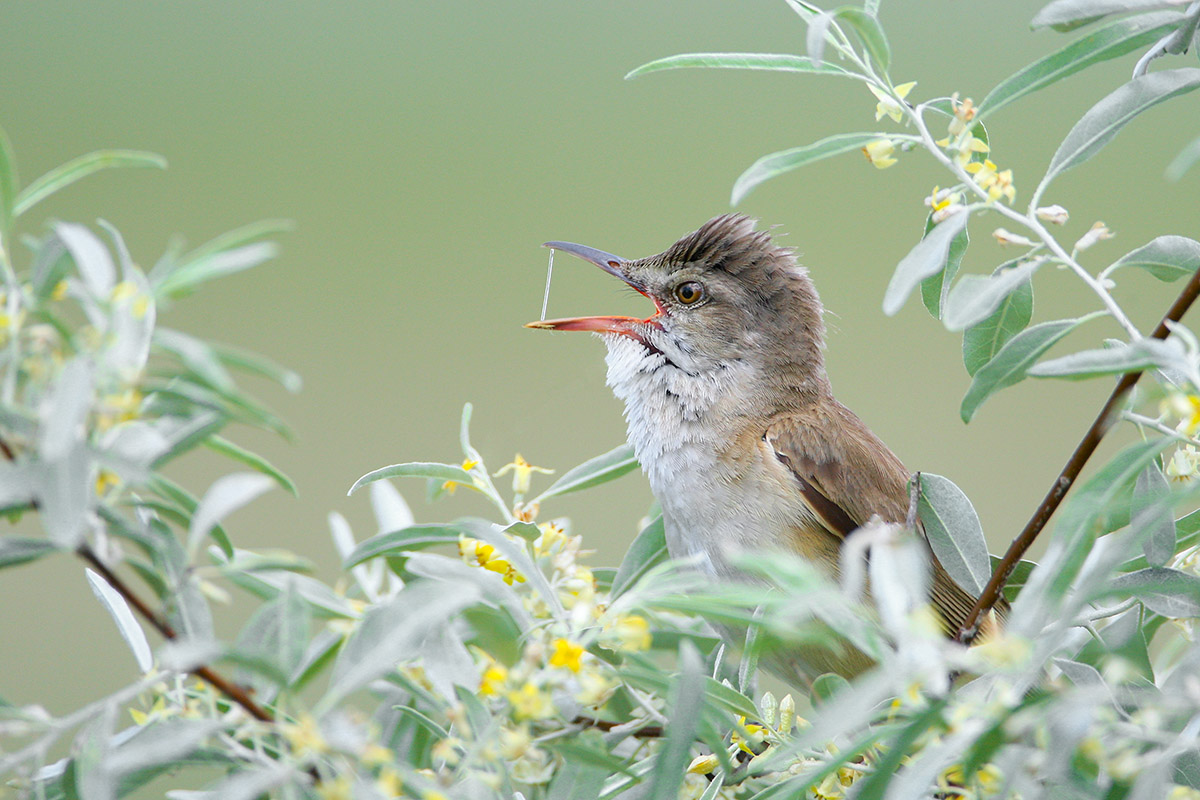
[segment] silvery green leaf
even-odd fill
[[[342,515],[336,512],[331,512],[328,517],[331,534],[334,544],[343,562],[354,552],[356,544],[352,531],[348,523]],[[382,574],[376,574],[366,565],[358,564],[351,568],[351,574],[370,602],[378,601],[378,593],[382,583]],[[375,485],[383,485],[383,481]]]
[[[256,242],[231,249],[210,253],[178,266],[156,286],[156,293],[158,297],[174,298],[188,293],[203,283],[254,267],[276,256],[278,252],[278,246],[271,242]]]
[[[469,566],[458,559],[425,553],[413,553],[408,557],[407,569],[412,575],[443,583],[446,587],[472,583],[479,591],[483,602],[505,610],[523,630],[528,628],[533,622],[521,599],[512,588],[497,573]]]
[[[289,477],[260,455],[244,448],[218,435],[213,434],[206,437],[203,442],[205,447],[251,468],[272,479],[275,483],[295,497],[298,493],[295,485]]]
[[[86,433],[85,422],[94,398],[94,385],[93,366],[84,358],[78,357],[68,362],[62,369],[49,394],[43,401],[40,408],[39,455],[46,461],[52,462],[61,459],[84,439]]]
[[[818,68],[823,67],[825,49],[829,35],[829,28],[833,17],[827,12],[822,12],[808,22],[806,37],[806,50],[810,63]]]
[[[680,671],[669,697],[670,723],[667,727],[666,738],[656,757],[654,776],[647,800],[676,800],[686,768],[691,759],[692,743],[700,727],[701,715],[705,706],[704,697],[705,678],[702,657],[691,642],[681,642],[679,655]]]
[[[110,753],[105,762],[105,769],[118,776],[153,767],[171,765],[183,759],[200,747],[204,740],[224,727],[222,720],[193,720],[177,719],[159,722],[150,727],[141,729],[129,740]]]
[[[420,653],[427,676],[437,692],[451,704],[455,702],[456,694],[455,687],[464,687],[473,691],[478,687],[480,676],[473,659],[452,623],[433,627],[420,641],[416,649]]]
[[[114,298],[110,306],[109,344],[103,352],[103,363],[125,381],[131,381],[141,374],[148,360],[152,336],[156,320],[156,308],[148,281],[136,266],[132,265],[126,271],[125,280],[135,287],[135,291],[122,294]]]
[[[135,419],[115,426],[105,433],[99,443],[101,459],[128,482],[141,483],[146,480],[149,468],[171,448],[171,443],[155,423]]]
[[[624,557],[613,582],[611,596],[615,599],[625,592],[653,567],[668,559],[663,519],[660,514],[646,526],[637,536]]]
[[[978,107],[977,120],[990,115],[1012,101],[1051,85],[1094,64],[1117,57],[1154,42],[1179,25],[1180,14],[1169,12],[1159,12],[1117,21],[1099,29],[1061,49],[1034,62],[1003,81],[988,93]]]
[[[88,450],[81,441],[71,450],[57,459],[36,464],[35,493],[39,502],[39,516],[52,541],[62,549],[73,549],[83,540],[89,515],[95,501],[92,460]]]
[[[222,572],[234,583],[246,590],[266,599],[272,599],[282,592],[290,580],[299,594],[319,616],[355,619],[358,615],[345,598],[339,595],[323,582],[305,576],[277,570],[246,571],[239,569],[230,569],[227,563],[223,564],[218,558],[218,563],[222,568]]]
[[[1180,343],[1174,340],[1143,339],[1133,343],[1121,346],[1084,351],[1043,362],[1030,368],[1026,374],[1035,377],[1059,377],[1073,379],[1082,379],[1103,375],[1114,375],[1140,371],[1153,367],[1165,369],[1178,369],[1181,364],[1186,368],[1186,356]]]
[[[34,478],[32,466],[23,462],[11,462],[3,459],[0,463],[0,509],[11,508],[27,504],[33,500],[34,492]]]
[[[977,371],[969,388],[962,401],[960,413],[964,422],[970,422],[978,408],[991,395],[1024,379],[1030,366],[1056,343],[1082,323],[1103,315],[1103,311],[1084,317],[1040,323],[1027,329],[1010,339],[991,360]]]
[[[993,358],[1008,341],[1027,327],[1032,318],[1033,304],[1033,288],[1031,282],[1026,282],[1009,294],[991,316],[965,330],[963,338],[963,361],[968,374],[973,375]]]
[[[637,468],[638,462],[631,445],[625,443],[608,452],[593,458],[570,470],[563,475],[532,502],[537,503],[548,498],[586,489],[613,480]]]
[[[232,473],[216,480],[202,498],[192,519],[188,536],[188,551],[194,553],[213,527],[224,520],[229,514],[254,500],[275,485],[270,477],[257,473]]]
[[[343,567],[354,567],[370,559],[382,556],[407,554],[414,551],[441,544],[456,544],[467,531],[462,525],[451,524],[438,524],[414,525],[399,530],[382,533],[358,543],[344,559]]]
[[[211,790],[202,793],[204,800],[255,800],[288,781],[300,777],[293,766],[276,762],[275,766],[238,771],[225,778]]]
[[[101,576],[89,568],[84,571],[93,592],[114,619],[121,634],[133,652],[139,668],[142,673],[148,672],[153,666],[151,651],[143,630],[134,617],[124,598]]]
[[[951,243],[960,232],[967,228],[968,216],[967,211],[960,211],[938,224],[901,260],[890,281],[884,296],[883,311],[890,316],[896,314],[904,304],[911,293],[921,282],[945,268]]]
[[[12,221],[12,211],[17,195],[17,170],[10,142],[4,130],[0,127],[0,236],[7,240],[9,235]]]
[[[221,657],[224,649],[214,640],[182,639],[174,639],[163,644],[158,651],[158,661],[163,669],[179,672],[189,672],[198,667],[203,666]]]
[[[215,639],[212,612],[204,595],[200,590],[197,576],[187,573],[171,593],[171,604],[168,615],[173,625],[187,639],[209,642]]]
[[[98,237],[85,227],[74,223],[60,223],[55,226],[55,232],[70,253],[83,280],[93,298],[102,301],[108,300],[115,285],[115,268],[108,250]]]
[[[692,68],[713,68],[776,71],[848,77],[859,77],[854,73],[831,64],[821,63],[821,59],[814,57],[810,46],[809,57],[786,54],[762,53],[688,53],[657,59],[634,69],[624,77],[628,80],[648,73],[668,70]]]
[[[964,275],[951,289],[946,300],[943,321],[948,330],[957,331],[981,323],[998,310],[1005,299],[1021,287],[1029,283],[1032,276],[1043,263],[1044,259],[1034,259],[988,276]]]
[[[412,477],[429,478],[442,481],[449,481],[469,488],[478,490],[471,475],[460,466],[447,464],[424,462],[410,462],[393,465],[375,470],[359,478],[351,487],[347,494],[352,494],[363,486],[379,480],[395,477]]]
[[[1183,618],[1200,616],[1200,577],[1174,569],[1159,567],[1151,567],[1146,569],[1114,577],[1108,587],[1113,593],[1126,594],[1142,601],[1149,609],[1169,618]]]
[[[117,709],[115,703],[106,703],[97,717],[76,736],[73,762],[75,790],[81,800],[117,800],[117,778],[106,767],[105,762],[108,758]]]
[[[928,567],[927,558],[912,536],[898,526],[878,529],[882,536],[871,545],[868,566],[871,594],[884,624],[895,637],[902,638],[908,632],[907,617],[918,607],[927,601]]]
[[[15,536],[2,536],[0,540],[0,568],[13,566],[29,562],[58,551],[54,543],[45,539],[40,539]]]
[[[155,345],[177,357],[184,365],[217,389],[228,392],[234,388],[234,381],[222,364],[213,349],[206,343],[192,336],[171,329],[159,327],[153,333],[153,341]]]
[[[1161,236],[1121,257],[1109,268],[1134,267],[1144,269],[1157,279],[1168,282],[1190,275],[1200,268],[1200,242],[1183,236],[1167,235]]]
[[[1184,175],[1189,170],[1200,160],[1200,137],[1197,137],[1187,144],[1168,165],[1165,172],[1166,179],[1173,182],[1179,181]]]
[[[391,482],[386,480],[381,480],[372,484],[370,490],[370,499],[372,508],[377,524],[379,532],[392,531],[411,526],[416,523],[411,510],[401,494]]]
[[[1055,0],[1042,8],[1035,16],[1030,24],[1032,28],[1052,26],[1065,26],[1089,22],[1107,15],[1152,11],[1160,9],[1184,8],[1190,0]]]
[[[941,476],[930,473],[921,473],[920,480],[921,491],[919,513],[927,539],[936,557],[954,581],[969,594],[979,597],[991,576],[991,569],[987,546],[980,521],[969,499],[953,482]]]
[[[462,525],[469,535],[493,546],[529,583],[549,606],[556,616],[561,616],[563,612],[562,604],[557,593],[550,585],[541,569],[535,564],[524,547],[513,542],[500,526],[484,520],[467,518],[456,523]]]
[[[1173,504],[1169,501],[1170,487],[1166,478],[1156,464],[1151,464],[1138,476],[1132,499],[1130,526],[1135,535],[1142,540],[1143,551],[1148,565],[1158,567],[1164,566],[1176,552],[1176,528],[1173,512]]]
[[[99,150],[80,156],[53,169],[33,181],[17,195],[12,211],[14,216],[19,216],[44,199],[66,187],[98,171],[119,167],[153,167],[165,170],[166,161],[162,156],[144,151],[120,150]]]
[[[1090,665],[1063,658],[1054,658],[1053,662],[1073,684],[1082,688],[1104,686],[1104,679],[1096,669]]]
[[[318,715],[328,711],[348,695],[395,668],[399,661],[418,656],[417,646],[424,636],[479,599],[479,591],[471,584],[457,587],[451,594],[440,583],[406,587],[388,602],[369,609],[340,652],[331,679],[328,691],[316,708]]]
[[[833,12],[838,19],[847,23],[852,27],[876,64],[886,73],[890,66],[891,53],[889,44],[883,29],[874,15],[854,6],[845,6]]]
[[[761,157],[737,178],[732,191],[731,204],[736,206],[753,189],[767,180],[810,163],[844,153],[857,150],[878,139],[887,138],[885,134],[871,133],[851,133],[831,136],[814,143],[777,152]]]
[[[265,378],[278,384],[291,393],[299,392],[303,383],[301,376],[296,372],[260,355],[227,345],[211,342],[209,347],[223,365]]]
[[[1132,119],[1152,106],[1200,87],[1200,70],[1194,67],[1154,72],[1135,78],[1107,96],[1089,110],[1071,130],[1058,148],[1036,192],[1039,196],[1046,186],[1060,173],[1089,159],[1107,144]]]
[[[946,265],[943,269],[922,281],[921,286],[922,299],[928,311],[937,319],[941,320],[952,282],[958,273],[963,259],[970,243],[969,230],[965,227],[952,240],[948,250]],[[932,211],[927,218],[925,232],[926,236],[934,226]],[[984,131],[980,125],[976,130],[978,135]]]

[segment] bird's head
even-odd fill
[[[714,370],[731,361],[743,361],[759,369],[823,374],[822,348],[824,335],[821,303],[805,270],[798,266],[792,251],[775,244],[768,232],[756,230],[753,220],[743,215],[725,215],[713,219],[659,254],[632,261],[585,246],[563,242],[547,242],[546,246],[575,255],[614,275],[654,302],[655,313],[646,318],[599,316],[549,320],[527,323],[528,328],[587,331],[636,340],[649,356],[662,355],[666,363],[692,373]]]

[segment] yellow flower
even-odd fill
[[[818,785],[812,788],[813,795],[820,800],[842,800],[845,796],[844,788],[837,774],[829,774]]]
[[[121,485],[121,479],[114,473],[106,469],[102,469],[98,472],[95,484],[95,493],[98,497],[102,497],[107,493],[109,489]]]
[[[503,467],[492,476],[499,477],[511,472],[513,473],[513,482],[512,487],[514,493],[524,495],[529,491],[532,473],[537,472],[543,474],[552,474],[554,470],[532,465],[523,458],[518,452],[513,461]]]
[[[355,795],[351,776],[347,774],[342,774],[332,780],[323,780],[315,787],[318,796],[324,800],[354,800]]]
[[[478,693],[482,696],[497,695],[503,689],[508,677],[508,672],[504,665],[494,662],[484,670],[481,680],[481,684]]]
[[[68,284],[66,280],[60,280],[55,286],[50,295],[51,299],[55,301],[61,301],[66,295],[68,287]]]
[[[617,642],[618,649],[630,652],[636,652],[648,649],[651,645],[652,639],[648,623],[643,617],[635,615],[620,615],[612,625],[612,632]]]
[[[895,98],[873,84],[868,84],[868,88],[878,100],[875,119],[879,121],[886,115],[896,122],[900,122],[903,117],[903,107],[899,101],[905,99],[917,82],[910,82],[894,87]]]
[[[712,773],[719,764],[717,757],[713,754],[699,756],[692,760],[686,771],[687,773],[705,775]]]
[[[1166,466],[1165,473],[1169,480],[1178,483],[1189,483],[1194,479],[1200,466],[1200,454],[1192,444],[1176,449]]]
[[[1114,237],[1112,232],[1103,221],[1096,221],[1091,227],[1074,245],[1074,249],[1078,251],[1083,251],[1088,249],[1101,240],[1106,240]]]
[[[735,728],[731,735],[731,740],[744,752],[751,755],[757,754],[751,745],[758,745],[763,742],[767,729],[763,726],[746,722],[745,716],[739,715],[738,720],[740,728]]]
[[[443,491],[449,494],[454,494],[455,491],[459,484],[457,481],[450,480],[443,483],[442,488]],[[470,472],[479,462],[475,460],[467,459],[462,462],[461,468],[465,471]]]
[[[1001,197],[1006,197],[1011,204],[1015,197],[1015,188],[1012,182],[1012,170],[998,171],[997,165],[988,158],[982,162],[973,162],[966,165],[965,170],[975,176],[975,181],[979,186],[987,191],[989,202],[994,202]]]
[[[585,665],[579,674],[578,681],[581,689],[575,694],[575,699],[582,705],[592,707],[598,707],[609,699],[616,688],[616,682],[600,671]]]
[[[951,98],[954,111],[954,117],[949,124],[948,131],[952,136],[959,136],[966,131],[968,124],[975,118],[977,111],[970,97],[960,102],[957,99],[957,92]]]
[[[294,723],[285,723],[281,727],[284,738],[289,744],[293,753],[297,756],[302,757],[327,751],[328,746],[321,733],[315,719],[307,714],[302,716]]]
[[[553,644],[553,652],[549,659],[549,665],[553,667],[565,667],[578,674],[582,666],[581,662],[584,651],[583,646],[564,638],[557,638]]]
[[[897,159],[892,157],[895,151],[895,145],[891,139],[883,138],[872,141],[861,150],[869,162],[879,169],[885,169],[897,163]]]
[[[403,788],[403,782],[398,773],[393,768],[384,768],[380,772],[375,785],[376,790],[386,798],[396,798],[401,796]]]
[[[361,762],[366,766],[370,767],[381,766],[391,763],[394,758],[392,751],[376,742],[365,747],[360,758]]]
[[[507,694],[507,698],[513,709],[514,716],[518,719],[544,719],[553,716],[556,711],[549,695],[530,682],[526,682],[520,689],[511,691]]]
[[[509,562],[498,555],[495,547],[479,540],[463,536],[459,539],[459,548],[460,554],[468,564],[478,566],[501,575],[507,584],[511,585],[515,582],[521,583],[525,582],[525,578],[517,572]]]

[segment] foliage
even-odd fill
[[[1033,24],[1093,31],[1002,81],[978,105],[958,95],[915,102],[913,83],[894,84],[877,0],[832,11],[788,0],[808,29],[807,54],[694,54],[661,59],[632,72],[719,67],[844,77],[849,91],[869,88],[885,130],[842,134],[761,158],[734,183],[735,202],[761,182],[816,160],[860,150],[877,169],[925,152],[950,173],[948,188],[933,187],[923,237],[900,262],[883,295],[883,311],[894,315],[918,289],[932,316],[963,335],[964,364],[972,380],[961,409],[968,422],[991,395],[1028,377],[1123,377],[1084,445],[1120,419],[1141,435],[1074,491],[1059,513],[1041,564],[1017,560],[1029,543],[1020,538],[1003,561],[989,557],[971,501],[946,478],[926,474],[915,486],[928,545],[955,580],[977,596],[1002,589],[1013,604],[1003,631],[967,648],[973,630],[941,632],[926,610],[926,544],[899,526],[870,524],[848,539],[839,583],[797,558],[742,556],[751,583],[715,586],[667,557],[661,518],[651,516],[618,569],[594,567],[566,519],[537,520],[557,497],[619,478],[637,465],[627,445],[587,461],[534,494],[534,477],[550,471],[517,457],[493,473],[469,440],[470,405],[463,410],[460,463],[400,463],[363,476],[379,529],[361,542],[336,512],[328,521],[345,573],[327,585],[299,555],[235,548],[225,518],[273,487],[294,488],[274,466],[221,435],[234,422],[286,434],[285,424],[236,385],[236,371],[268,376],[295,390],[299,378],[266,359],[160,326],[159,317],[206,282],[269,260],[280,223],[253,224],[187,253],[170,251],[145,272],[112,227],[58,222],[14,245],[13,229],[41,199],[104,167],[164,165],[152,154],[112,151],[81,157],[20,189],[12,153],[0,131],[0,451],[0,506],[13,520],[36,515],[44,534],[0,536],[0,569],[63,553],[85,560],[89,585],[135,657],[139,680],[64,717],[0,702],[0,776],[19,797],[105,799],[125,796],[168,771],[179,787],[209,783],[206,792],[169,791],[170,798],[417,797],[675,798],[1200,797],[1200,645],[1200,511],[1182,515],[1200,470],[1200,342],[1178,319],[1200,290],[1200,242],[1163,235],[1094,272],[1084,265],[1090,247],[1111,233],[1097,222],[1066,247],[1051,230],[1070,221],[1065,207],[1043,203],[1059,173],[1084,164],[1144,110],[1200,87],[1198,68],[1147,69],[1156,57],[1181,54],[1195,40],[1200,4],[1054,0]],[[1096,63],[1142,51],[1132,80],[1098,101],[1069,131],[1023,210],[1012,171],[998,167],[983,121],[996,111]],[[851,644],[878,665],[853,679],[827,673],[779,698],[757,687],[758,667],[779,668],[789,648],[839,648]],[[1187,285],[1165,323],[1150,336],[1137,330],[1118,302],[1114,275],[1125,266]],[[1049,264],[1071,271],[1099,306],[1091,315],[1033,323],[1033,279]],[[391,478],[423,480],[430,501],[474,491],[491,501],[495,516],[419,525]],[[197,497],[162,474],[165,465],[202,445],[240,465]],[[992,237],[1022,252],[987,275],[958,275],[972,223],[1003,216]],[[234,585],[261,600],[233,643],[216,640],[209,604]],[[1114,321],[1125,338],[1047,360],[1049,350],[1100,317]],[[1031,541],[1079,472],[1069,467],[1025,534]],[[1168,168],[1177,179],[1200,153],[1193,141]],[[1156,385],[1134,397],[1128,391],[1142,371]]]

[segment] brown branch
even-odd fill
[[[605,732],[609,732],[627,723],[620,723],[606,720],[594,719],[578,715],[571,723],[586,727],[594,728]],[[644,738],[661,738],[666,734],[663,726],[653,725],[647,725],[630,733],[633,737]]]
[[[1012,542],[968,616],[961,626],[956,637],[961,643],[970,644],[979,632],[981,619],[1000,599],[1005,585],[1013,570],[1048,522],[1079,475],[1084,466],[1116,419],[1118,408],[1143,373],[1139,371],[1124,374],[1029,521],[1023,530]],[[1178,322],[1200,294],[1200,270],[1193,273],[1179,295],[1151,335],[1153,339],[1165,339],[1170,332],[1168,324]]]
[[[170,624],[156,613],[118,576],[105,565],[88,545],[84,544],[77,551],[78,555],[86,561],[153,627],[166,639],[173,640],[178,639],[178,634]],[[274,722],[274,715],[254,701],[243,687],[227,679],[209,667],[201,665],[192,669],[192,674],[211,685],[240,706],[255,719],[265,722]]]

